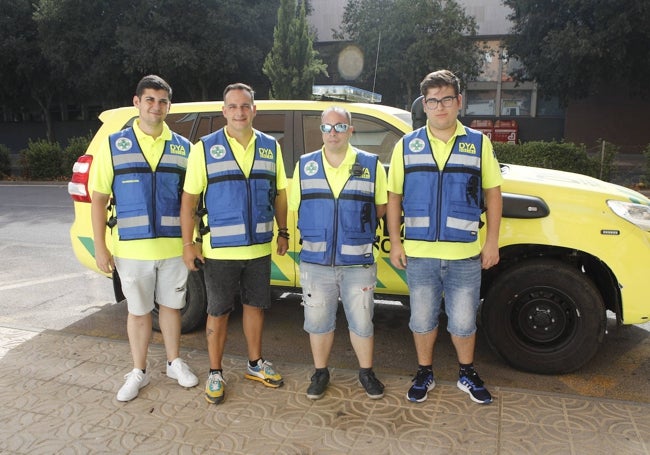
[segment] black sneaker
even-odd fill
[[[416,402],[422,402],[426,400],[428,391],[432,391],[435,386],[434,376],[432,370],[424,369],[419,369],[412,380],[413,384],[408,391],[406,396],[409,401]]]
[[[329,383],[330,376],[329,371],[326,369],[322,371],[318,370],[312,375],[311,379],[311,383],[307,390],[307,397],[313,400],[317,400],[323,397],[326,388]]]
[[[473,369],[467,372],[461,372],[456,386],[461,390],[469,394],[472,401],[481,404],[488,404],[492,402],[492,397],[488,390],[484,387],[484,383],[480,378],[477,372]]]
[[[359,372],[359,382],[364,388],[368,397],[372,399],[381,399],[384,395],[384,384],[379,381],[375,376],[374,372],[371,370],[368,372]]]

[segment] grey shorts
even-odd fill
[[[175,309],[181,309],[185,306],[186,286],[188,271],[181,257],[177,257],[161,260],[140,260],[120,258],[116,257],[115,261],[116,267],[121,279],[122,291],[127,300],[128,311],[132,314],[140,316],[147,314],[154,309],[154,301],[160,305]]]
[[[208,315],[216,317],[232,312],[235,307],[237,295],[241,295],[241,303],[263,309],[268,309],[271,305],[270,279],[271,269],[271,255],[249,260],[229,260],[205,259],[204,275],[207,299],[207,311]]]

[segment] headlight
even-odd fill
[[[650,208],[649,206],[628,202],[616,200],[608,200],[607,204],[614,213],[624,219],[634,224],[645,231],[650,231]]]

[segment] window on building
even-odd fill
[[[502,90],[501,95],[500,112],[501,116],[531,116],[531,106],[532,90]]]
[[[496,94],[496,90],[468,90],[466,93],[465,104],[466,102],[465,115],[484,116],[492,116],[496,115],[495,106]]]

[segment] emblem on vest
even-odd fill
[[[273,152],[271,149],[263,148],[259,147],[261,148],[258,148],[259,157],[269,159],[273,159]]]
[[[131,140],[127,138],[123,137],[120,138],[119,138],[115,141],[115,145],[117,149],[123,152],[130,150],[132,148],[133,144]]]
[[[307,176],[311,176],[315,175],[318,171],[319,167],[317,162],[312,160],[308,162],[307,162],[304,167],[304,171]]]
[[[225,156],[226,152],[225,146],[218,144],[211,146],[209,152],[213,159],[221,159]]]
[[[420,152],[425,149],[425,144],[423,140],[419,138],[415,138],[409,142],[408,146],[410,151],[416,153]]]
[[[185,156],[186,154],[186,150],[184,146],[183,145],[175,144],[170,144],[170,153],[172,154]]]
[[[460,153],[476,154],[477,152],[476,147],[473,143],[459,142],[458,145]]]

